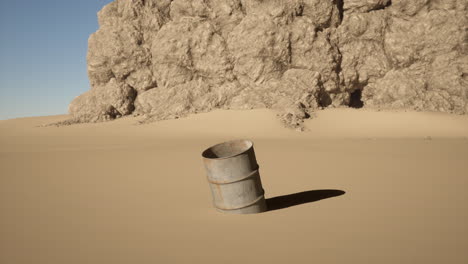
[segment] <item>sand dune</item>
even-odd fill
[[[59,127],[43,127],[39,125],[65,120],[67,116],[36,117],[0,121],[0,263],[287,263],[468,263],[468,116],[414,112],[378,112],[367,110],[335,109],[318,112],[316,117],[306,122],[309,132],[299,132],[283,128],[273,112],[268,110],[236,111],[216,111],[184,118],[143,125],[135,125],[139,118],[129,117],[110,122]],[[267,197],[277,210],[255,215],[224,215],[213,209],[200,154],[205,147],[234,138],[248,138],[253,140]]]

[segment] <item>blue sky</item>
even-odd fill
[[[0,120],[18,117],[63,114],[67,112],[68,105],[73,98],[90,89],[86,71],[86,63],[87,41],[90,34],[98,29],[96,12],[112,0],[18,0],[12,1],[0,0]]]

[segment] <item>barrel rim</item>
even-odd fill
[[[224,211],[230,211],[242,209],[252,206],[256,204],[264,202],[266,206],[265,193],[265,192],[263,188],[262,189],[262,194],[256,198],[256,199],[251,202],[247,204],[234,207],[231,208],[225,207],[220,206],[214,203],[215,208],[220,209]]]
[[[236,183],[242,181],[244,181],[250,178],[253,178],[256,174],[259,178],[260,176],[259,171],[259,167],[257,164],[257,169],[254,170],[246,176],[241,178],[230,181],[217,181],[213,180],[208,177],[207,176],[207,181],[211,184],[219,185],[223,185]]]
[[[202,157],[206,159],[213,160],[221,160],[230,158],[235,157],[241,155],[245,153],[254,147],[254,144],[252,140],[246,139],[237,139],[233,140],[227,141],[217,144],[213,145],[206,149],[202,152]],[[208,157],[208,151],[213,148],[221,145],[236,142],[240,142],[238,141],[243,141],[248,143],[250,146],[243,151],[229,156],[221,157],[216,158]]]

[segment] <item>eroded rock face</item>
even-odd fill
[[[309,117],[310,112],[321,107],[358,106],[377,108],[399,108],[468,114],[468,1],[462,0],[221,0],[116,0],[103,8],[98,14],[100,29],[89,37],[88,72],[92,89],[74,100],[69,109],[76,122],[90,122],[107,120],[130,114],[143,114],[150,120],[161,120],[219,108],[230,109],[272,108],[279,110],[281,119],[289,126],[300,127],[303,119]]]

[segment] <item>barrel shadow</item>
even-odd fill
[[[272,211],[282,209],[293,206],[314,202],[325,199],[343,195],[346,192],[342,190],[328,189],[321,190],[313,190],[275,197],[266,199],[266,203],[267,205],[268,211]]]

